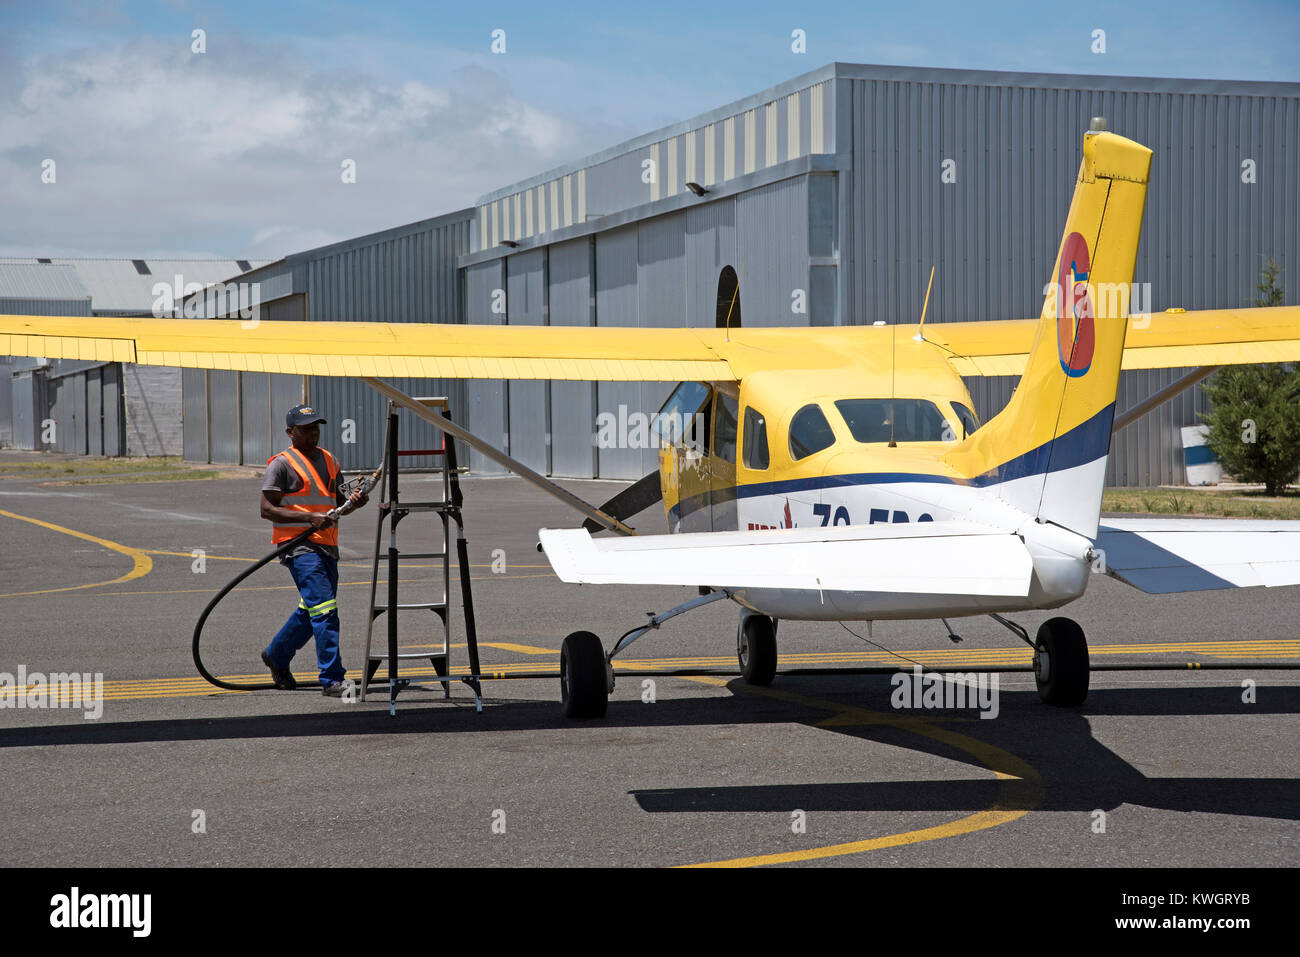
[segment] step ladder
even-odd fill
[[[395,716],[398,693],[413,684],[399,673],[402,660],[429,660],[442,686],[444,699],[450,697],[451,638],[452,634],[450,611],[452,522],[456,525],[455,544],[470,673],[461,680],[473,690],[477,712],[482,712],[480,673],[469,564],[461,512],[462,500],[454,438],[443,433],[440,449],[401,450],[398,446],[398,407],[390,400],[387,406],[383,465],[379,485],[385,498],[379,503],[365,645],[365,671],[358,698],[362,701],[381,664],[386,660],[390,715]],[[398,611],[432,611],[442,623],[441,651],[433,641],[429,650],[402,652],[398,650]],[[400,571],[403,561],[434,560],[441,563],[441,590],[428,601],[400,602],[399,597]],[[438,550],[417,552],[403,551],[398,548],[397,526],[409,515],[437,515],[442,525],[434,537]],[[416,472],[439,477],[441,497],[432,500],[405,502],[399,498],[400,476]],[[441,465],[432,469],[402,469],[401,459],[413,456],[439,456]],[[381,615],[386,615],[387,649],[381,653],[373,648],[374,624]],[[446,397],[420,397],[416,401],[450,419]],[[386,601],[377,602],[381,556],[387,560]],[[385,524],[388,529],[388,546],[383,548]]]

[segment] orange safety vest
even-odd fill
[[[268,460],[268,467],[278,456],[284,456],[297,475],[302,487],[297,491],[284,493],[280,506],[306,513],[325,513],[336,507],[339,470],[336,460],[327,450],[317,447],[325,459],[328,475],[327,481],[323,481],[308,459],[295,448],[291,447]],[[272,544],[283,544],[310,528],[309,522],[289,523],[273,522]],[[338,530],[335,526],[315,531],[306,541],[337,547],[338,543]]]

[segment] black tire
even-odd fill
[[[770,616],[754,614],[744,618],[738,630],[738,659],[743,679],[749,684],[763,686],[770,685],[775,676],[777,665],[777,650],[775,622]]]
[[[607,661],[600,638],[590,632],[580,631],[568,635],[562,643],[560,664],[561,672],[561,695],[565,716],[581,720],[602,717],[606,714],[608,696],[606,671]]]
[[[1090,674],[1089,654],[1083,630],[1075,621],[1061,616],[1044,622],[1037,631],[1034,658],[1034,671],[1037,688],[1042,700],[1049,705],[1071,707],[1080,705],[1088,695]]]

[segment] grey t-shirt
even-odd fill
[[[296,472],[283,455],[277,455],[268,466],[265,474],[262,491],[275,490],[288,494],[299,491],[303,486]],[[338,547],[312,542],[306,542],[292,549],[280,558],[283,564],[289,559],[313,550],[320,552],[337,561],[340,557]],[[324,480],[328,473],[324,456],[318,448],[303,454],[320,477]],[[337,494],[337,502],[341,505],[347,500],[340,490]]]

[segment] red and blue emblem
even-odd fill
[[[1057,282],[1057,317],[1058,351],[1062,369],[1069,377],[1082,377],[1089,370],[1095,350],[1095,323],[1088,281],[1091,266],[1088,246],[1083,236],[1077,232],[1071,232],[1064,240],[1060,255]]]

